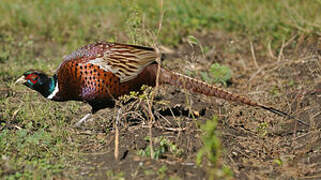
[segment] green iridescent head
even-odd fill
[[[23,84],[29,88],[35,90],[39,92],[44,96],[46,97],[54,90],[55,86],[55,82],[54,78],[51,77],[51,78],[46,75],[45,73],[34,70],[28,70],[16,81],[16,85],[17,83],[21,83]]]

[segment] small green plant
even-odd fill
[[[203,146],[199,151],[196,158],[196,162],[199,166],[204,158],[205,158],[214,166],[208,170],[210,177],[209,179],[219,178],[219,179],[231,177],[232,173],[230,169],[223,165],[220,169],[219,166],[218,159],[222,153],[222,149],[219,138],[218,139],[216,130],[218,118],[215,115],[211,120],[207,120],[205,124],[201,125],[201,129],[204,133],[204,134],[201,138],[203,142]]]
[[[276,97],[277,96],[279,96],[280,92],[280,90],[278,86],[273,86],[271,90],[270,91],[271,94]]]
[[[203,157],[207,157],[210,162],[215,165],[219,156],[221,152],[221,147],[219,139],[216,134],[215,132],[217,125],[217,118],[215,115],[212,120],[207,120],[205,124],[201,125],[201,128],[204,133],[206,133],[202,136],[202,140],[204,144],[202,148],[198,152],[196,161],[198,165],[200,165],[202,161]]]
[[[176,175],[173,175],[169,177],[169,180],[181,180],[181,178],[180,177]]]
[[[144,170],[144,175],[146,176],[150,176],[155,174],[155,171],[151,169],[148,169]]]
[[[220,83],[226,86],[228,81],[230,80],[232,76],[232,72],[230,68],[226,66],[218,64],[219,63],[216,63],[212,64],[208,73],[206,72],[201,72],[201,76],[203,80],[209,83]]]
[[[164,179],[166,176],[166,172],[168,169],[169,168],[165,165],[163,165],[158,169],[157,173],[159,177],[159,179]]]
[[[164,136],[160,136],[153,139],[155,147],[153,157],[151,158],[155,159],[159,159],[165,156],[165,153],[170,153],[177,157],[181,156],[181,155],[183,151],[180,149],[172,142],[165,137]],[[139,155],[145,157],[150,157],[151,150],[149,146],[144,149],[140,149],[137,153]],[[150,137],[146,135],[145,140],[149,142],[150,141]]]
[[[141,92],[135,91],[131,91],[128,95],[124,95],[120,97],[119,96],[119,101],[122,103],[126,103],[128,101],[133,99],[135,100],[139,100],[143,101],[151,98],[153,92],[151,91],[153,90],[152,87],[145,85],[144,84],[141,88]]]
[[[260,136],[263,137],[267,135],[268,131],[267,130],[268,124],[265,122],[262,123],[261,122],[257,128],[257,131]]]
[[[115,173],[114,171],[110,170],[109,169],[106,173],[106,175],[109,179],[116,180],[124,180],[125,178],[124,177],[124,173],[123,172]]]
[[[287,85],[290,87],[294,87],[296,84],[294,80],[290,80]]]
[[[274,158],[273,163],[279,166],[282,166],[283,165],[283,161],[280,159],[275,159]]]

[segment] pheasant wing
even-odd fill
[[[79,61],[79,63],[86,64],[90,63],[91,64],[96,65],[108,72],[112,72],[113,73],[120,78],[120,83],[125,82],[130,80],[134,78],[148,65],[156,61],[157,55],[156,51],[152,48],[133,45],[115,43],[101,42],[96,43],[88,45],[78,49],[71,54],[64,57],[64,62],[59,66],[57,70],[67,61]]]

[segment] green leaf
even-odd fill
[[[226,66],[216,63],[211,65],[210,70],[211,75],[213,78],[215,83],[221,83],[225,85],[226,86],[227,81],[231,79],[232,75],[232,72],[230,68]]]

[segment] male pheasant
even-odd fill
[[[155,86],[158,67],[156,60],[158,54],[153,48],[140,46],[105,42],[98,42],[80,48],[69,55],[64,57],[64,61],[58,67],[55,74],[51,77],[42,72],[31,70],[27,71],[17,81],[38,92],[48,99],[55,101],[64,101],[73,100],[85,102],[92,106],[92,114],[103,108],[110,107],[114,107],[116,99],[120,96],[127,94],[131,91],[139,91],[142,85]],[[159,76],[159,84],[169,84],[208,96],[213,96],[224,99],[245,104],[251,106],[262,108],[278,115],[295,119],[303,124],[308,125],[308,124],[272,107],[257,103],[243,96],[236,95],[193,78],[161,68]]]

